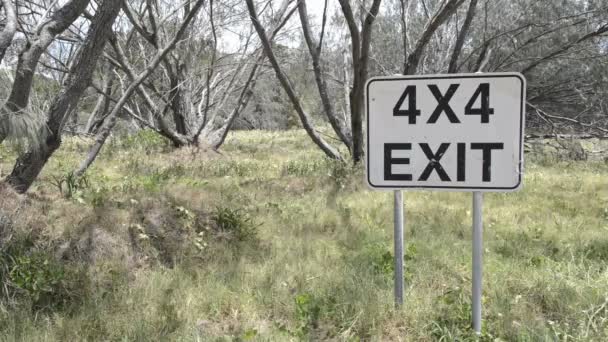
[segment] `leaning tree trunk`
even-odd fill
[[[112,25],[119,11],[121,0],[105,0],[98,8],[89,28],[86,38],[74,64],[71,68],[66,87],[58,94],[49,110],[46,123],[49,131],[47,138],[38,149],[29,151],[19,156],[12,172],[6,180],[17,192],[22,193],[27,191],[51,156],[61,144],[61,134],[65,121],[74,111],[82,94],[90,83],[98,57],[102,55],[105,43],[112,31]]]
[[[311,120],[309,116],[305,111],[299,98],[287,77],[281,68],[275,56],[269,39],[264,28],[259,19],[254,5],[253,0],[246,0],[248,10],[251,17],[251,21],[262,43],[263,49],[271,64],[276,76],[289,98],[305,130],[311,139],[329,158],[333,159],[342,160],[340,152],[326,142],[314,128]]]
[[[165,58],[165,64],[170,80],[170,97],[171,103],[170,103],[176,130],[177,133],[184,136],[189,135],[188,123],[187,119],[191,113],[192,107],[191,103],[192,95],[186,81],[187,77],[189,77],[188,72],[187,57],[183,59],[181,55],[174,55],[169,58]],[[186,2],[183,9],[183,19],[185,20],[191,11],[190,2]],[[192,31],[187,26],[182,36],[187,43],[190,40]],[[189,55],[186,51],[185,56]],[[174,147],[182,147],[178,145]]]
[[[352,154],[353,161],[355,164],[361,161],[364,153],[363,122],[363,102],[364,88],[367,78],[370,46],[373,23],[379,11],[381,0],[374,0],[363,22],[363,26],[360,33],[356,22],[349,0],[339,0],[340,5],[348,26],[351,36],[353,72],[354,70],[352,89],[349,96],[351,112]]]
[[[437,30],[459,7],[465,0],[448,0],[443,7],[436,12],[426,25],[421,36],[416,43],[413,51],[409,54],[406,65],[403,72],[404,75],[412,75],[416,73],[421,59],[424,53],[426,47]]]
[[[211,127],[215,122],[209,122],[207,127],[201,126],[201,130],[204,127],[203,134],[208,145],[215,149],[219,149],[224,142],[232,125],[239,114],[247,105],[252,96],[256,81],[257,73],[259,65],[263,62],[264,54],[262,53],[253,66],[246,81],[241,90],[235,106],[230,113],[227,118],[225,118],[218,128]],[[195,141],[200,143],[199,136],[195,136]],[[214,118],[211,120],[215,121]]]
[[[326,80],[322,68],[321,53],[323,41],[323,36],[325,28],[325,12],[324,15],[320,39],[316,44],[313,40],[312,33],[310,27],[305,0],[301,0],[298,5],[299,14],[304,37],[312,59],[313,69],[317,86],[323,109],[333,129],[342,142],[350,149],[352,146],[352,139],[350,130],[346,123],[340,119],[335,110],[332,99],[330,97]]]
[[[457,73],[458,69],[457,63],[464,44],[466,38],[474,17],[477,4],[477,0],[470,0],[469,8],[468,8],[465,20],[459,33],[457,37],[451,57],[449,63],[448,69],[448,73]]]
[[[170,65],[166,68],[170,79],[170,103],[176,130],[177,133],[183,135],[188,135],[188,131],[186,117],[191,109],[187,106],[188,96],[187,88],[185,84],[186,80],[185,71],[185,64],[176,58],[175,65],[171,65],[168,61],[164,64]]]
[[[44,52],[53,41],[55,37],[64,31],[76,20],[89,4],[89,0],[71,0],[54,12],[51,18],[38,27],[33,37],[28,42],[24,50],[20,53],[12,88],[9,96],[2,111],[4,115],[0,115],[0,142],[1,144],[10,132],[10,122],[12,114],[18,114],[24,110],[28,104],[36,68],[41,57]]]
[[[109,112],[114,81],[113,65],[109,64],[103,69],[106,76],[103,81],[103,85],[100,90],[101,92],[95,106],[88,119],[83,133],[90,134],[96,134],[103,123]]]

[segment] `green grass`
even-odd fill
[[[483,336],[476,338],[470,328],[471,246],[471,195],[466,193],[406,192],[406,295],[403,309],[394,310],[392,286],[392,193],[369,190],[364,183],[363,170],[326,160],[301,131],[232,133],[221,153],[191,150],[172,151],[165,142],[149,135],[113,141],[87,174],[87,182],[70,188],[70,197],[59,191],[56,182],[69,174],[85,154],[88,141],[69,140],[52,159],[24,203],[5,200],[0,208],[13,220],[11,234],[1,233],[0,275],[6,288],[0,292],[0,341],[297,341],[301,340],[370,341],[606,341],[608,337],[608,165],[602,161],[571,161],[545,154],[529,154],[522,192],[484,196],[484,255]],[[15,152],[0,146],[0,167],[6,175]]]

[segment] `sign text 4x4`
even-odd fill
[[[370,187],[391,189],[408,188],[419,188],[469,191],[513,191],[521,186],[523,160],[523,142],[525,91],[525,79],[518,73],[475,74],[379,77],[370,79],[366,87],[367,115],[367,179]]]

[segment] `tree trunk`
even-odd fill
[[[189,106],[187,104],[188,96],[185,85],[186,77],[184,73],[185,64],[178,60],[176,60],[174,66],[168,61],[164,64],[168,65],[167,70],[169,75],[171,88],[170,93],[171,106],[176,132],[182,135],[188,135],[188,131],[186,117],[190,110]]]
[[[460,54],[472,22],[475,15],[477,0],[470,0],[469,8],[468,8],[465,20],[459,33],[456,41],[454,47],[450,60],[448,69],[448,73],[456,73],[458,70],[457,66],[458,60]]]
[[[252,0],[245,0],[250,14],[252,23],[262,43],[265,53],[269,60],[278,79],[293,105],[302,123],[304,129],[314,142],[329,158],[342,160],[340,153],[325,141],[312,126],[311,120],[305,111],[298,97],[286,76],[282,71],[275,56],[270,42],[266,34],[265,30],[260,22]]]
[[[352,140],[351,133],[346,123],[341,120],[336,113],[329,94],[326,81],[321,68],[321,60],[320,55],[322,47],[322,35],[317,44],[313,41],[311,29],[310,28],[305,0],[301,0],[298,6],[300,19],[304,37],[312,58],[313,70],[319,94],[323,107],[325,113],[333,129],[341,140],[349,149],[352,145]],[[324,25],[321,32],[324,33]]]
[[[219,149],[222,144],[224,143],[230,129],[236,118],[239,114],[247,105],[252,96],[256,81],[257,73],[259,65],[263,62],[263,53],[261,58],[259,58],[257,62],[253,67],[246,82],[243,87],[240,94],[235,107],[220,127],[211,133],[206,135],[207,142],[215,149]]]
[[[408,51],[408,33],[407,26],[409,14],[409,0],[400,0],[400,16],[401,26],[402,30],[401,31],[403,50],[403,67],[404,71],[407,67]]]
[[[263,50],[258,53],[247,78],[241,90],[235,106],[226,119],[219,124],[219,127],[215,125],[215,120],[222,109],[224,104],[228,100],[228,96],[246,66],[249,62],[246,56],[249,44],[249,38],[243,50],[242,61],[239,65],[219,104],[215,109],[208,121],[204,115],[195,134],[191,140],[196,144],[200,144],[202,137],[207,144],[215,149],[219,149],[224,142],[233,123],[240,113],[247,105],[253,94],[253,90],[257,80],[258,72],[266,56]],[[288,1],[284,1],[277,11],[275,12],[268,40],[272,43],[275,37],[290,18],[293,11],[286,15],[289,3]]]
[[[354,72],[353,83],[352,89],[349,96],[351,112],[352,152],[353,162],[356,164],[362,160],[364,154],[363,119],[363,105],[364,87],[367,80],[367,73],[369,58],[369,53],[373,23],[379,11],[381,0],[374,0],[363,21],[361,33],[359,31],[350,4],[348,0],[339,0],[340,5],[349,29],[351,35],[352,53],[352,60]]]
[[[10,122],[12,114],[17,114],[26,108],[28,104],[35,71],[40,58],[49,45],[52,43],[56,36],[64,31],[76,20],[89,4],[89,0],[71,0],[54,12],[50,19],[43,23],[37,30],[33,38],[27,44],[24,50],[20,53],[16,73],[11,92],[2,111],[8,115],[0,115],[0,144],[10,132]]]
[[[53,153],[61,145],[61,134],[63,126],[67,118],[72,115],[84,91],[89,85],[98,58],[103,52],[106,40],[110,36],[113,23],[120,9],[120,0],[104,0],[98,9],[92,21],[82,48],[77,57],[75,62],[71,68],[66,87],[58,94],[49,110],[46,123],[49,131],[48,137],[39,149],[30,151],[18,157],[14,169],[6,180],[17,192],[22,193],[27,191]]]
[[[92,134],[96,134],[103,123],[109,111],[110,107],[113,84],[114,84],[114,77],[113,68],[110,64],[103,70],[107,76],[104,78],[103,83],[102,94],[100,94],[95,106],[88,120],[83,133]]]

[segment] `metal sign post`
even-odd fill
[[[482,258],[483,244],[483,223],[482,218],[483,196],[482,192],[473,192],[473,241],[472,264],[472,314],[473,328],[477,334],[481,334],[481,314],[482,282],[482,268],[483,262]]]
[[[403,255],[404,257],[403,248],[404,225],[403,204],[403,195],[401,190],[395,190],[394,193],[394,261],[395,265],[394,280],[394,288],[395,306],[398,308],[403,305],[404,284],[403,269]]]
[[[483,192],[507,192],[519,190],[522,186],[523,140],[525,119],[526,80],[520,73],[497,73],[374,77],[368,80],[365,89],[367,134],[366,149],[366,176],[368,185],[373,189],[394,191],[395,304],[398,308],[403,302],[403,198],[400,189],[418,189],[473,192],[472,321],[475,332],[481,333],[482,265],[483,244],[482,209]]]

